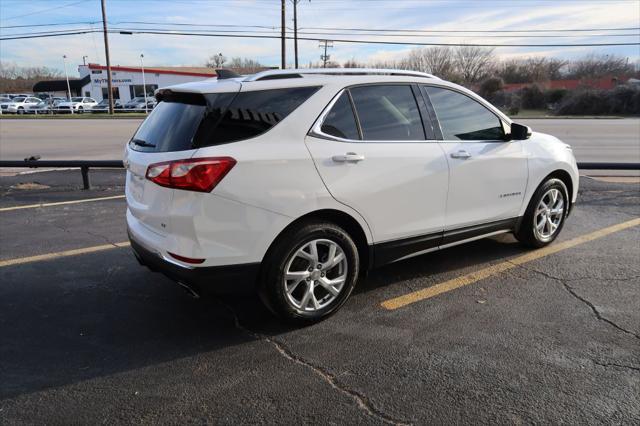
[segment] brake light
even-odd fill
[[[236,160],[230,157],[215,157],[211,158],[198,158],[165,162],[152,164],[148,168],[146,174],[146,178],[161,186],[178,189],[202,192],[210,192],[225,176],[233,167],[236,163]]]

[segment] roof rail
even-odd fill
[[[333,75],[337,76],[356,75],[378,75],[401,76],[407,76],[440,79],[433,75],[416,71],[407,70],[391,69],[357,68],[310,68],[308,69],[297,69],[269,70],[257,73],[247,77],[242,81],[255,81],[275,79],[286,78],[299,78],[308,75]]]

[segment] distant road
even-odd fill
[[[0,158],[7,160],[21,159],[34,155],[39,155],[44,159],[121,159],[125,144],[140,124],[141,119],[80,119],[76,120],[64,119],[43,119],[39,120],[19,119],[1,119],[0,124]],[[640,119],[525,119],[519,121],[532,127],[534,131],[549,133],[572,145],[577,159],[584,162],[640,162]]]

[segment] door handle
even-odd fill
[[[352,152],[348,152],[347,154],[343,155],[336,155],[331,158],[335,162],[354,162],[356,163],[365,159],[364,155],[360,155]]]
[[[465,150],[459,150],[459,151],[451,153],[450,155],[452,158],[463,159],[467,159],[471,157],[471,154],[469,153]]]

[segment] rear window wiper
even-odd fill
[[[131,138],[131,143],[143,147],[156,147],[156,145],[154,144],[152,144],[140,139],[133,138],[132,140]]]

